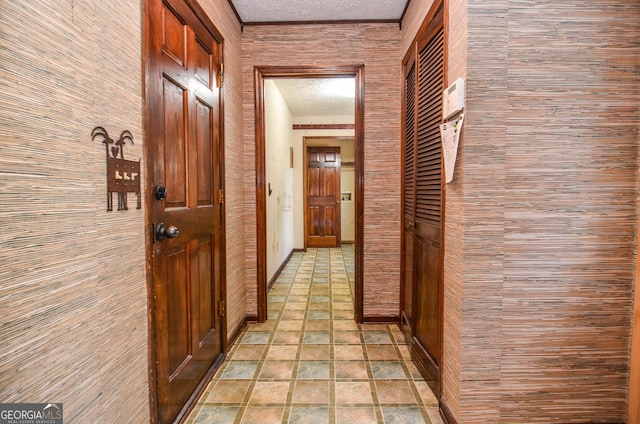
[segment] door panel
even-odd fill
[[[440,292],[439,288],[441,273],[441,261],[440,242],[433,240],[440,237],[435,235],[431,237],[416,236],[416,258],[415,303],[420,306],[415,308],[414,317],[414,329],[417,340],[428,353],[436,364],[440,364],[439,333]],[[418,233],[428,233],[428,231],[418,231]]]
[[[150,0],[149,15],[150,46],[147,82],[147,129],[149,137],[150,207],[154,231],[151,249],[151,272],[153,276],[155,353],[156,367],[157,421],[161,423],[173,422],[183,414],[206,376],[222,354],[222,337],[220,313],[223,246],[223,208],[216,195],[222,186],[220,131],[220,100],[215,75],[221,56],[221,46],[183,0]],[[161,222],[166,227],[176,227],[178,234],[168,230],[157,236]],[[156,197],[156,188],[162,185],[166,188],[166,198]]]
[[[188,338],[189,333],[188,312],[188,288],[186,278],[187,274],[186,270],[188,265],[186,247],[182,245],[178,251],[167,252],[166,258],[167,266],[167,283],[168,291],[166,299],[166,306],[168,313],[168,328],[169,366],[169,375],[173,375],[185,361],[189,357],[190,349]]]
[[[198,198],[198,206],[213,205],[213,183],[211,173],[206,171],[211,169],[212,165],[211,160],[212,156],[211,147],[211,135],[212,121],[211,123],[212,108],[198,99],[196,115],[197,122],[196,139],[197,146]]]
[[[442,121],[442,93],[444,86],[444,45],[443,12],[441,7],[424,32],[419,35],[413,51],[404,61],[404,96],[403,115],[404,133],[403,242],[403,293],[402,312],[405,337],[410,341],[412,358],[436,395],[440,396],[440,367],[442,356],[442,294],[443,274],[442,221],[443,188],[441,144],[439,126]]]
[[[307,152],[306,193],[306,247],[338,247],[341,241],[340,236],[340,147],[308,147]]]
[[[164,93],[163,100],[165,113],[164,126],[164,137],[167,142],[163,143],[164,147],[162,154],[163,162],[164,177],[157,175],[160,179],[164,180],[164,184],[167,188],[166,208],[186,206],[186,166],[185,114],[183,109],[185,102],[186,94],[184,89],[173,82],[164,78]]]
[[[212,330],[215,330],[215,323],[213,313],[215,306],[214,292],[210,283],[214,277],[212,274],[213,268],[212,260],[213,254],[213,244],[211,240],[200,240],[194,262],[198,267],[192,274],[197,282],[194,286],[198,291],[194,296],[197,302],[198,310],[197,332],[199,339],[199,347],[202,348],[206,341],[207,336],[209,336]]]

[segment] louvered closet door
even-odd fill
[[[416,85],[415,78],[416,74],[415,63],[415,56],[405,66],[404,97],[403,113],[404,121],[404,154],[403,227],[404,234],[403,243],[404,248],[403,255],[403,281],[404,285],[402,297],[402,320],[405,336],[410,340],[413,336],[412,324],[413,298],[414,237],[415,219],[415,140],[415,102],[416,98],[415,89]]]
[[[405,65],[405,104],[404,221],[405,225],[404,242],[405,285],[404,300],[404,314],[410,325],[412,358],[435,393],[439,396],[441,354],[442,292],[442,205],[443,195],[442,154],[439,126],[442,121],[442,94],[444,86],[444,32],[442,28],[442,8],[436,15],[418,43],[415,63]]]

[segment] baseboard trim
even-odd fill
[[[251,320],[251,318],[246,316],[239,326],[236,327],[231,336],[227,341],[226,349],[227,353],[229,350],[234,344],[240,336]],[[258,320],[256,316],[254,320]]]
[[[363,323],[387,323],[391,324],[391,323],[399,325],[400,321],[398,316],[364,316],[363,319]]]
[[[285,267],[292,256],[296,249],[292,249],[291,251],[274,274],[274,275],[268,283],[267,287],[267,291],[269,291]]]
[[[439,410],[440,415],[445,423],[446,424],[458,424],[456,419],[454,417],[447,404],[445,400],[441,398],[439,404],[440,405]]]

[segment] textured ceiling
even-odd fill
[[[275,78],[274,82],[288,106],[293,116],[330,116],[355,115],[355,80],[351,78],[299,78],[295,79],[285,78]]]
[[[279,0],[230,0],[243,23],[260,22],[288,22],[311,21],[357,21],[388,20],[399,21],[406,6],[408,0],[291,0],[287,1]]]

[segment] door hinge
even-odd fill
[[[222,317],[224,317],[226,313],[225,306],[225,301],[219,301],[219,315]]]
[[[217,84],[217,88],[222,88],[223,84],[224,72],[224,64],[222,63],[219,64],[218,73]]]
[[[218,192],[218,203],[220,204],[224,204],[224,193],[223,189],[219,189]]]

